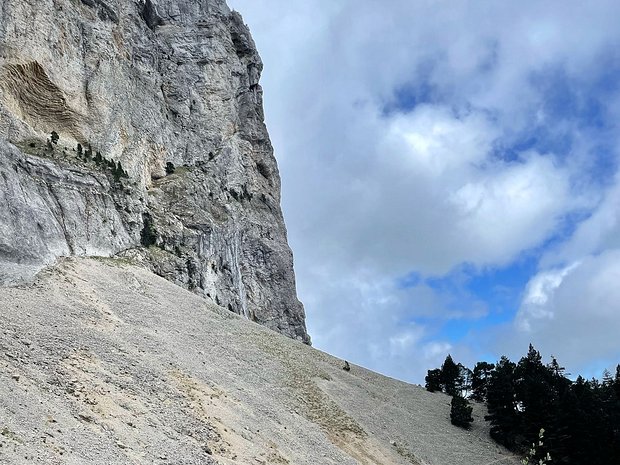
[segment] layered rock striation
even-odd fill
[[[125,255],[144,262],[158,274],[234,312],[284,334],[308,342],[303,308],[296,296],[292,259],[280,206],[280,178],[264,121],[259,80],[263,66],[249,32],[238,13],[230,11],[223,0],[4,0],[0,6],[0,283],[22,281],[59,257],[73,255]]]

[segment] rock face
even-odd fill
[[[256,322],[309,344],[303,308],[296,296],[292,259],[280,206],[280,179],[262,113],[262,90],[259,84],[262,65],[249,31],[238,14],[230,11],[223,0],[6,0],[0,3],[0,200],[4,209],[0,217],[0,283],[20,281],[63,255],[129,255],[144,262],[159,275]]]

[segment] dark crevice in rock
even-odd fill
[[[148,247],[157,244],[158,235],[154,223],[152,216],[148,213],[143,213],[143,228],[141,232],[141,243],[144,247]]]
[[[235,51],[238,57],[241,58],[256,54],[256,50],[248,28],[245,25],[240,14],[233,10],[230,17],[231,25],[230,29],[232,41],[235,47]]]
[[[154,30],[158,26],[163,25],[163,19],[159,15],[156,7],[151,0],[146,0],[143,5],[141,13],[141,16],[144,20],[150,29]]]

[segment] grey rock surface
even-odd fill
[[[259,80],[263,66],[249,32],[238,13],[231,12],[223,0],[6,0],[0,3],[0,200],[4,206],[0,219],[0,283],[20,282],[62,255],[127,255],[144,261],[158,274],[240,315],[309,344],[303,307],[296,296],[292,259],[280,206],[280,178],[264,121]],[[60,139],[50,141],[54,130]]]
[[[475,404],[475,421],[470,432],[449,424],[450,397],[373,373],[351,363],[350,372],[342,369],[344,362],[231,313],[147,271],[117,260],[66,259],[55,268],[43,271],[33,284],[0,289],[0,461],[4,465],[52,465],[196,464],[399,465],[518,465],[519,459],[491,442],[481,406]]]

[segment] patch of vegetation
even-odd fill
[[[20,444],[23,444],[23,442],[16,433],[12,431],[6,427],[5,427],[0,430],[0,435],[4,436],[4,437]]]
[[[395,444],[395,446],[397,453],[414,465],[420,465],[420,463],[415,456],[415,455],[408,450],[403,446],[399,444]]]
[[[543,458],[537,459],[539,455],[538,450],[544,446],[544,434],[545,430],[541,429],[539,433],[539,438],[538,443],[533,443],[530,449],[526,455],[521,461],[521,465],[545,465],[551,463],[551,457],[548,452]]]
[[[86,148],[79,142],[74,150],[78,159],[86,163],[93,163],[101,169],[107,169],[112,176],[115,182],[118,183],[123,179],[129,178],[128,173],[124,170],[120,161],[110,160],[106,159],[98,150],[93,157],[93,149],[89,142]],[[36,141],[32,140],[27,145],[28,149],[24,151],[24,147],[21,147],[24,152],[30,155],[54,157],[59,139],[59,135],[56,131],[52,131],[50,138],[47,139],[46,148],[42,151]],[[62,154],[66,156],[66,148],[62,150]]]
[[[32,139],[27,139],[29,140],[21,141],[14,144],[20,149],[22,153],[32,156],[41,157],[45,157],[49,149],[49,145],[52,143],[48,140],[46,146],[42,147],[40,140]]]
[[[594,378],[587,380],[580,376],[573,382],[565,376],[565,370],[553,356],[550,363],[545,365],[539,352],[530,344],[528,354],[515,363],[504,356],[495,364],[480,361],[472,371],[454,362],[449,355],[440,369],[429,370],[426,379],[426,386],[429,391],[439,390],[453,395],[451,418],[459,422],[466,416],[467,406],[463,402],[471,390],[470,399],[486,402],[488,414],[485,418],[491,425],[490,434],[493,439],[507,448],[524,456],[523,463],[527,465],[553,463],[570,465],[597,464],[620,464],[620,365],[616,366],[615,376],[605,370],[602,381]]]

